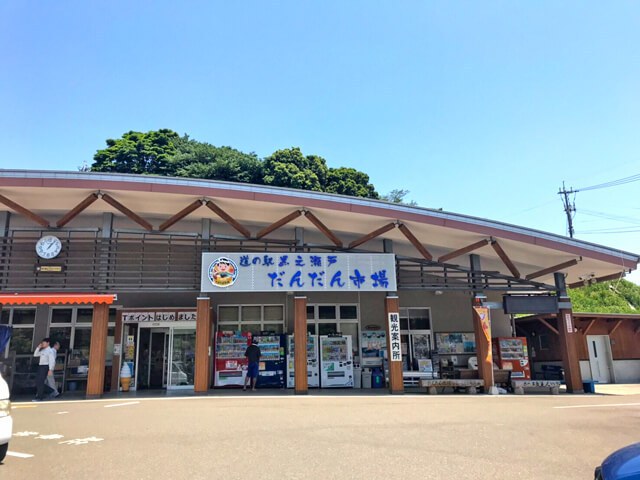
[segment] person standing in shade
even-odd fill
[[[36,376],[36,398],[32,401],[42,401],[44,393],[45,383],[48,375],[53,375],[53,370],[55,367],[55,362],[50,345],[50,338],[44,338],[34,352],[34,357],[39,357],[39,364]]]
[[[57,388],[53,372],[56,363],[57,353],[60,348],[60,344],[59,341],[54,341],[52,346],[50,354],[53,359],[53,366],[47,376],[45,381],[45,385],[52,391],[49,394],[49,398],[56,398],[60,396],[60,394]]]
[[[245,352],[245,356],[248,360],[248,369],[243,390],[247,390],[246,389],[250,380],[251,380],[252,391],[256,391],[256,384],[258,376],[259,368],[259,361],[261,356],[261,352],[258,343],[257,339],[254,337],[251,345],[247,348]]]

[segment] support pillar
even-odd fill
[[[294,302],[294,366],[295,394],[301,394],[303,395],[308,393],[307,354],[307,296],[302,297],[295,297]]]
[[[100,303],[93,306],[92,328],[91,333],[86,397],[97,397],[103,395],[104,386],[105,364],[107,341],[109,305],[105,303]]]
[[[497,394],[497,389],[494,384],[493,366],[491,342],[491,329],[489,309],[475,304],[472,309],[473,311],[473,323],[475,336],[478,371],[479,378],[483,380],[485,393],[492,394]]]
[[[390,332],[390,315],[399,315],[399,302],[397,296],[387,296],[385,299],[385,313],[386,319],[385,323],[387,342],[387,348],[388,356],[390,356],[393,349],[391,343],[396,341],[400,343],[399,332]],[[389,390],[391,394],[404,394],[404,386],[402,365],[403,365],[402,361],[395,361],[391,358],[388,358],[389,378]],[[394,336],[398,336],[397,340]]]
[[[565,382],[568,393],[584,393],[577,350],[577,343],[579,334],[573,324],[572,309],[570,299],[567,295],[564,273],[555,273],[554,277],[559,299],[558,327],[559,339],[563,362]]]
[[[197,301],[196,324],[196,344],[195,361],[194,384],[194,392],[199,393],[206,393],[209,388],[210,371],[212,362],[211,355],[211,319],[210,304],[211,302],[209,297],[198,297]]]
[[[122,347],[123,326],[122,321],[122,311],[118,310],[116,313],[114,340],[114,345],[120,345],[120,353],[118,354],[114,353],[112,360],[111,391],[119,391],[119,377],[121,365]]]

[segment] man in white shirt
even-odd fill
[[[37,390],[36,397],[33,401],[42,401],[43,399],[45,383],[48,375],[53,376],[53,371],[55,367],[55,359],[50,346],[50,338],[44,338],[34,352],[34,357],[39,357],[39,364],[36,377],[36,386]]]
[[[53,373],[48,373],[44,384],[52,390],[49,394],[49,398],[55,398],[61,396],[57,388],[55,380]],[[56,364],[57,353],[60,348],[60,342],[56,340],[52,342],[50,355],[53,357],[53,363],[54,369]]]

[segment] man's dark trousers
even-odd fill
[[[44,393],[45,381],[48,374],[49,369],[49,365],[39,365],[36,377],[36,383],[37,391],[36,398],[43,399]]]

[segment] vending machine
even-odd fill
[[[215,387],[236,386],[243,386],[247,370],[247,360],[244,355],[250,339],[248,333],[232,332],[218,332],[216,337],[215,360]]]
[[[318,359],[318,337],[314,335],[307,335],[307,367],[308,387],[319,387],[320,383]],[[287,388],[295,388],[295,363],[294,350],[295,348],[293,335],[287,335]]]
[[[492,346],[493,360],[500,369],[511,370],[511,379],[530,380],[531,376],[526,337],[499,337],[493,339]]]
[[[263,332],[263,334],[254,336],[257,340],[261,353],[258,376],[256,386],[261,387],[284,388],[285,384],[285,356],[284,352],[285,342],[285,335],[279,335],[272,333]]]
[[[340,387],[354,387],[352,351],[352,339],[350,335],[332,335],[328,336],[320,336],[320,342],[321,362],[320,366],[321,374],[321,384],[322,388]]]

